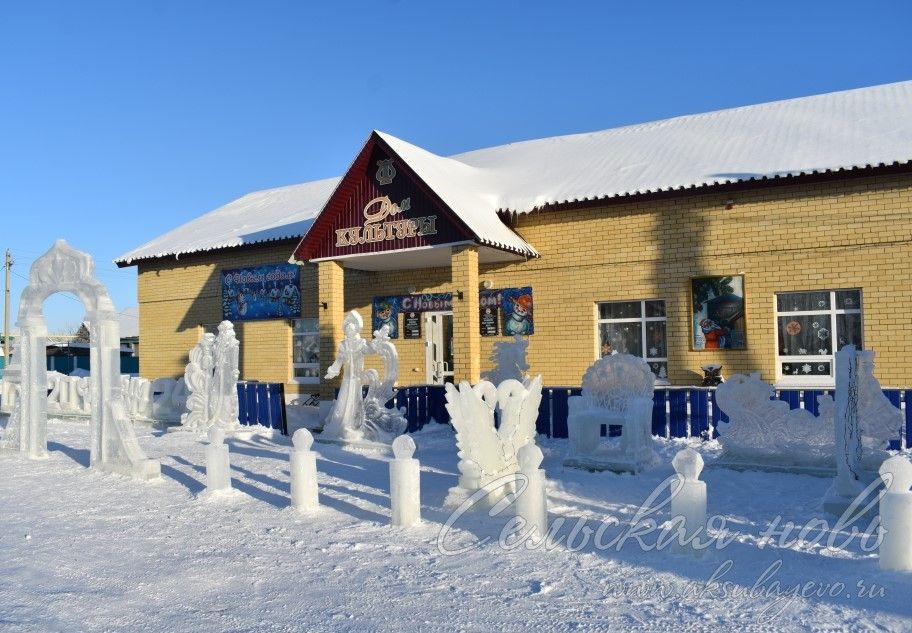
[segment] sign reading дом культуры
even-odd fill
[[[241,321],[292,318],[299,318],[301,314],[301,297],[299,288],[300,268],[292,264],[274,264],[240,269],[222,270],[221,275],[222,299],[222,319],[232,321]]]

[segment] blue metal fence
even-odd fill
[[[239,421],[245,425],[260,425],[280,430],[283,434],[288,435],[285,404],[284,385],[280,383],[238,382],[237,386],[239,405]]]
[[[718,407],[715,400],[715,387],[672,387],[655,388],[652,422],[652,434],[667,438],[700,437],[707,439],[718,437],[716,430],[720,422],[727,422],[728,418]],[[449,416],[445,408],[445,391],[442,385],[418,385],[399,388],[395,406],[405,408],[409,432],[417,431],[432,419],[442,423],[449,423]],[[580,394],[580,388],[564,387],[545,387],[543,391],[536,428],[539,434],[555,438],[567,438],[568,398]],[[884,393],[891,403],[903,412],[904,427],[891,443],[892,448],[912,446],[912,389],[885,389]],[[832,395],[832,390],[796,389],[781,389],[776,391],[774,397],[788,403],[792,409],[803,408],[818,416],[818,395]],[[617,429],[609,429],[609,435],[616,435]]]

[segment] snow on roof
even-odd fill
[[[522,142],[465,153],[450,157],[485,174],[476,184],[478,190],[491,192],[498,197],[493,209],[526,213],[546,205],[738,182],[906,162],[912,161],[912,80],[904,82],[685,116],[597,132]]]
[[[120,327],[120,337],[123,338],[139,337],[139,313],[138,306],[132,306],[126,308],[119,314],[118,319]]]
[[[399,156],[460,218],[479,239],[483,243],[537,257],[537,251],[502,222],[494,212],[498,199],[496,194],[479,187],[477,183],[484,182],[486,177],[482,170],[467,165],[452,158],[442,157],[380,131],[376,132]]]
[[[912,162],[912,80],[890,84],[686,116],[595,132],[527,141],[442,157],[384,133],[378,133],[466,223],[483,242],[524,252],[530,247],[498,218],[496,211],[527,213],[547,205],[874,166]],[[184,225],[120,257],[116,262],[129,265],[133,260],[200,251],[303,235],[332,193],[339,179],[326,180],[252,193]]]
[[[136,260],[178,255],[223,248],[299,237],[304,234],[339,182],[339,177],[250,193],[164,234],[120,256],[114,263],[129,265]]]

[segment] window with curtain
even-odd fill
[[[666,315],[665,302],[661,300],[636,300],[633,301],[607,302],[598,304],[599,316],[598,322],[600,350],[600,355],[604,356],[613,353],[626,353],[644,358],[658,379],[665,382],[668,377],[666,333]]]
[[[297,319],[293,321],[292,337],[293,361],[293,378],[294,382],[314,384],[319,383],[320,376],[319,357],[320,340],[318,319]]]
[[[859,349],[863,348],[862,298],[861,289],[777,293],[776,298],[777,354],[778,371],[782,382],[821,383],[831,383],[835,374],[835,352],[845,345],[853,344]]]

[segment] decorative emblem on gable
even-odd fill
[[[378,169],[375,175],[377,182],[381,185],[386,185],[391,184],[397,173],[393,164],[393,160],[391,158],[377,161]]]

